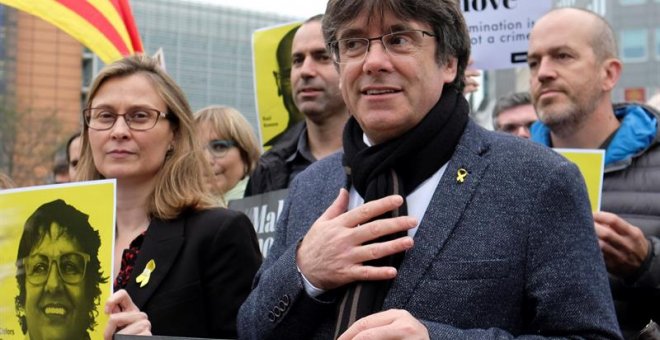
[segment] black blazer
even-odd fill
[[[152,219],[126,289],[137,307],[148,315],[154,335],[224,338],[237,338],[236,319],[238,309],[249,294],[252,280],[262,261],[255,232],[250,220],[242,213],[221,208],[185,213],[173,220]],[[143,272],[149,260],[155,261],[155,267],[147,284],[142,289],[135,279]]]

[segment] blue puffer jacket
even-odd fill
[[[606,148],[605,169],[601,209],[618,215],[630,223],[640,228],[650,241],[651,249],[644,264],[636,274],[624,280],[612,278],[611,285],[621,329],[626,337],[632,336],[649,322],[649,319],[660,320],[660,234],[660,135],[658,127],[660,113],[648,106],[637,104],[624,103],[614,105],[615,114],[621,123],[620,127]],[[549,128],[538,122],[531,127],[532,140],[550,146]]]

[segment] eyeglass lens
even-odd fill
[[[217,157],[221,157],[225,155],[230,148],[236,144],[232,141],[226,140],[213,140],[208,144],[208,148],[211,153],[212,154]]]

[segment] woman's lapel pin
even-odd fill
[[[151,273],[155,270],[156,266],[155,262],[153,259],[148,262],[143,271],[136,279],[136,282],[140,284],[140,288],[141,288],[148,284],[150,277]]]

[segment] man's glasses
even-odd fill
[[[362,62],[365,58],[369,50],[371,42],[377,40],[381,41],[386,51],[393,56],[400,56],[411,55],[417,52],[423,44],[423,40],[424,36],[436,37],[432,33],[421,30],[408,30],[385,34],[374,38],[350,38],[340,39],[328,44],[334,61],[339,64]]]
[[[229,140],[211,140],[207,146],[207,148],[213,157],[220,158],[224,157],[230,148],[236,146],[236,142]]]
[[[90,259],[90,255],[78,252],[65,253],[53,258],[43,254],[34,254],[24,259],[24,263],[27,281],[35,285],[40,285],[45,283],[48,279],[53,262],[55,262],[60,276],[65,283],[72,284],[76,284],[81,282],[85,275],[87,265]]]
[[[82,111],[86,125],[91,129],[101,131],[111,129],[114,125],[120,116],[123,117],[127,125],[131,130],[140,131],[145,131],[153,128],[157,123],[160,117],[167,117],[167,113],[161,112],[155,109],[145,108],[134,109],[121,115],[115,112],[106,108],[88,108]]]

